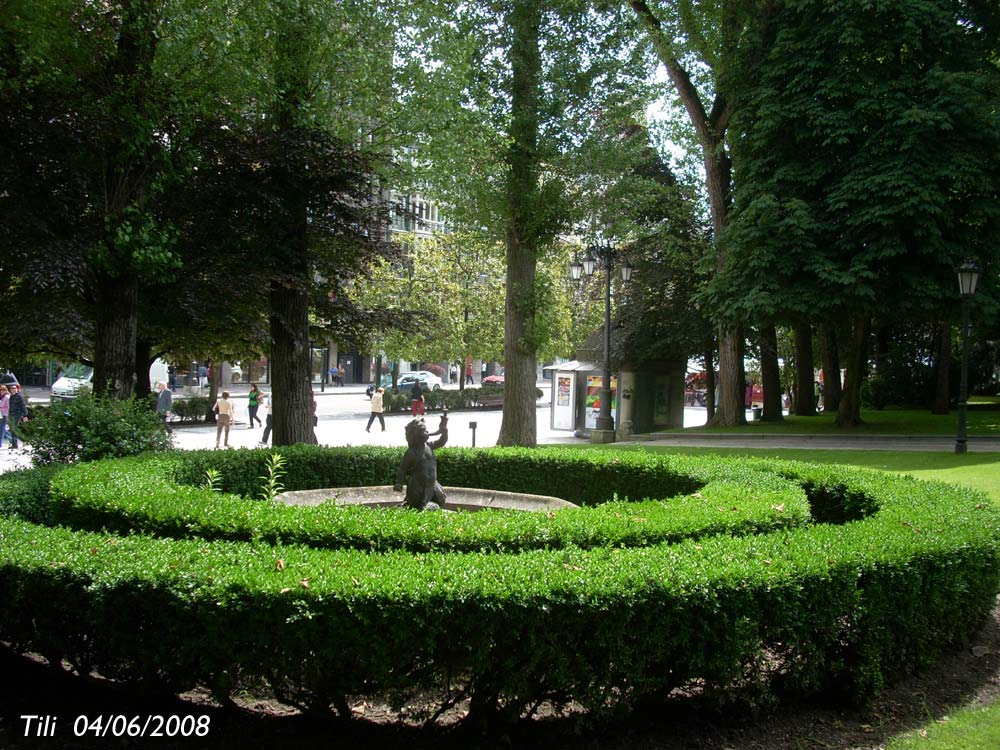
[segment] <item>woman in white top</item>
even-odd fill
[[[219,446],[220,437],[224,428],[225,434],[224,446],[228,448],[228,441],[230,429],[232,424],[234,411],[232,402],[229,401],[229,392],[224,391],[221,398],[216,403],[213,408],[218,415],[217,419],[216,450]]]
[[[373,393],[371,401],[371,414],[366,427],[366,432],[370,432],[370,427],[377,416],[381,425],[382,431],[385,431],[385,424],[383,414],[384,409],[383,402],[384,387],[379,387],[375,393]]]

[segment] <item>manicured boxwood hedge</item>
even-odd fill
[[[543,699],[574,700],[596,712],[626,706],[681,686],[761,697],[811,693],[829,688],[861,699],[874,695],[886,677],[926,664],[944,646],[968,636],[987,618],[1000,587],[1000,515],[985,497],[959,488],[845,469],[784,462],[539,449],[532,451],[441,451],[439,465],[446,485],[467,477],[505,489],[556,494],[596,507],[617,496],[678,506],[729,497],[787,498],[784,513],[802,490],[810,502],[813,522],[750,535],[702,534],[670,545],[620,533],[614,546],[581,547],[572,542],[513,553],[418,551],[375,544],[381,551],[326,549],[266,540],[261,532],[244,541],[198,538],[199,525],[253,529],[260,503],[217,495],[216,515],[206,511],[181,540],[157,535],[155,520],[190,513],[202,490],[168,481],[199,482],[199,469],[215,464],[232,489],[252,488],[263,467],[263,451],[181,455],[178,463],[125,461],[70,468],[51,478],[51,498],[40,481],[31,500],[23,480],[7,506],[46,508],[67,523],[92,523],[100,503],[84,481],[109,482],[107,522],[132,512],[142,492],[163,511],[140,513],[142,532],[126,535],[43,525],[13,516],[0,518],[0,640],[124,679],[153,681],[177,690],[205,684],[221,694],[266,680],[291,701],[345,707],[345,696],[420,691],[466,690],[476,713],[519,712]],[[386,483],[395,461],[389,451],[290,449],[290,484],[308,479],[315,486]],[[605,518],[626,517],[621,527],[648,525],[649,502],[617,504]],[[400,514],[418,526],[431,514]]]
[[[656,497],[639,502],[609,501],[596,506],[545,513],[528,513],[502,510],[470,514],[433,514],[397,509],[373,509],[326,504],[318,507],[293,507],[256,501],[195,486],[177,484],[170,474],[190,476],[189,466],[215,461],[223,477],[237,470],[245,477],[249,461],[260,461],[260,451],[214,452],[90,463],[66,470],[55,482],[51,514],[55,521],[78,528],[126,533],[137,531],[164,536],[297,543],[326,548],[346,547],[377,551],[402,548],[418,551],[514,551],[574,546],[582,548],[644,546],[718,534],[753,534],[804,524],[811,518],[804,490],[789,482],[761,473],[753,484],[713,481],[691,494],[670,498]],[[291,452],[289,474],[301,482],[299,467],[303,461],[322,473],[321,486],[353,479],[342,472],[350,451],[306,448]],[[441,463],[459,486],[475,486],[483,456],[473,451],[441,451]],[[382,450],[365,455],[373,470],[400,458],[399,451]],[[522,464],[521,452],[504,454],[507,463]],[[355,456],[352,465],[359,470],[360,459]]]

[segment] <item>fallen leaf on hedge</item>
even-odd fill
[[[309,584],[310,578],[307,577],[300,580],[300,585],[305,588],[309,588]]]
[[[785,503],[780,503],[782,504],[773,504],[771,505],[771,509],[779,512],[783,512],[785,509]]]
[[[773,562],[769,559],[766,559],[762,560],[762,563],[766,565],[771,565],[772,563]]]
[[[277,571],[280,571],[285,569],[285,563],[283,559],[278,559],[276,562],[275,567]]]
[[[286,587],[284,588],[282,588],[279,592],[280,594],[284,594],[289,592],[293,589]]]

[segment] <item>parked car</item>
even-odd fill
[[[482,385],[504,385],[505,381],[505,376],[502,374],[496,374],[490,375],[482,379]]]
[[[52,386],[50,396],[51,401],[74,399],[83,389],[92,389],[93,368],[81,363],[69,363]],[[169,374],[167,362],[157,358],[149,368],[150,384],[154,386],[158,382],[168,382]]]
[[[440,390],[442,385],[442,381],[440,377],[429,371],[413,371],[401,374],[397,382],[397,390],[411,390],[415,382],[419,382],[423,390]]]

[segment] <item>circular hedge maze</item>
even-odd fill
[[[356,695],[394,700],[435,695],[442,709],[462,702],[472,715],[524,716],[546,700],[604,712],[662,698],[675,689],[771,700],[829,691],[860,701],[873,696],[888,677],[925,665],[945,646],[970,636],[991,612],[1000,583],[1000,515],[985,497],[955,487],[845,469],[778,461],[545,448],[439,451],[439,474],[442,484],[558,496],[585,507],[545,513],[494,512],[449,514],[336,506],[289,507],[257,499],[269,451],[193,452],[80,464],[61,470],[38,469],[0,477],[0,639],[14,649],[67,661],[80,671],[180,691],[203,685],[224,701],[233,691],[266,685],[291,705],[345,711]],[[390,484],[402,451],[376,448],[332,449],[296,445],[280,451],[287,461],[286,489]],[[217,472],[216,488],[206,487],[206,468]]]

